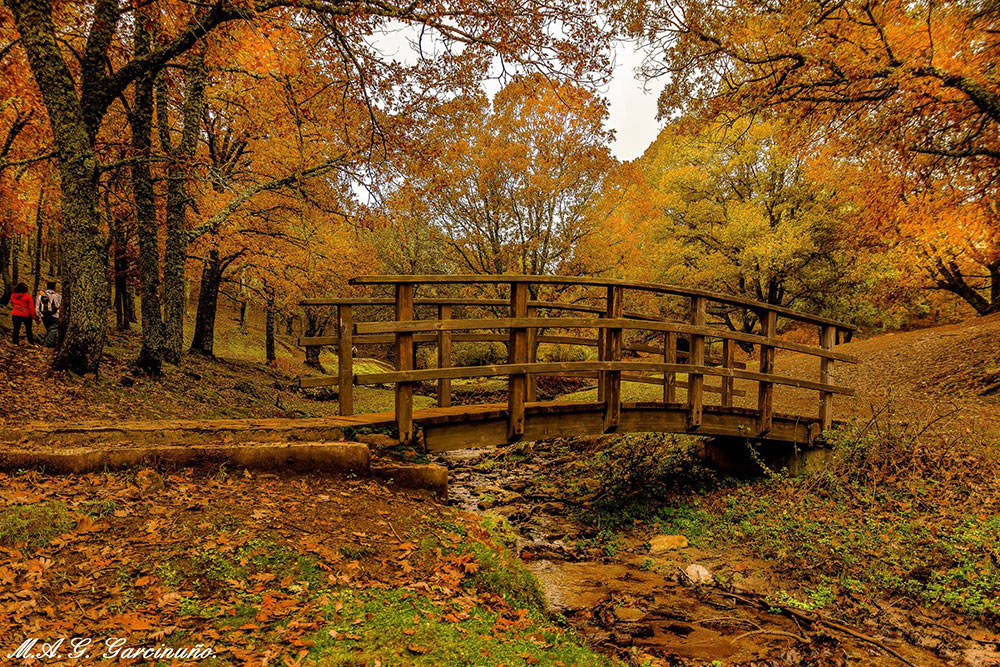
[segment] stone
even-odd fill
[[[440,498],[447,497],[448,476],[446,467],[435,464],[400,464],[380,463],[371,467],[372,473],[378,478],[390,481],[400,487],[415,489],[425,489],[433,492]]]
[[[692,563],[685,568],[684,572],[689,581],[694,584],[710,584],[714,582],[714,577],[708,569],[701,565],[696,563]]]
[[[643,619],[647,615],[644,611],[636,607],[628,606],[623,606],[614,608],[614,615],[616,620],[622,622],[637,622]]]
[[[686,548],[689,544],[687,538],[682,535],[659,535],[650,539],[650,544],[649,553],[652,555],[661,555],[674,550]]]
[[[385,434],[378,433],[355,434],[355,440],[367,444],[376,449],[386,449],[396,447],[399,443],[397,439]]]
[[[157,492],[165,490],[165,484],[161,476],[153,470],[149,469],[139,470],[136,476],[136,482],[140,489],[146,492]]]

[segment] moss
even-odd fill
[[[610,665],[612,661],[584,647],[572,633],[554,626],[537,612],[516,616],[503,622],[499,613],[477,607],[465,608],[455,603],[432,601],[412,591],[401,589],[345,590],[338,592],[324,611],[328,624],[314,635],[309,657],[321,665],[399,664],[444,666],[558,664],[586,667]]]
[[[22,544],[32,547],[43,546],[49,543],[54,537],[67,531],[73,526],[73,521],[68,514],[65,504],[59,502],[45,502],[32,504],[11,506],[0,512],[0,544],[11,546]]]

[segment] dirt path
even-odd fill
[[[961,433],[1000,433],[1000,314],[939,327],[880,335],[839,346],[838,350],[858,356],[859,364],[837,363],[834,370],[835,383],[855,388],[855,397],[835,397],[835,414],[838,419],[869,419],[873,413],[888,405],[898,419],[926,422],[941,416],[941,428],[948,430],[956,429]],[[817,394],[780,386],[776,391],[777,410],[797,414],[814,414],[817,409]],[[818,363],[816,358],[794,353],[779,353],[776,357],[778,374],[818,379]],[[752,407],[756,391],[748,391],[743,404]],[[752,383],[745,383],[744,389],[753,389]]]

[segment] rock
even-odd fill
[[[448,481],[447,470],[444,466],[433,464],[398,464],[380,463],[371,467],[372,473],[380,479],[388,480],[397,485],[404,488],[425,489],[432,491],[440,498],[446,497]]]
[[[549,501],[544,503],[539,507],[539,511],[543,513],[562,515],[566,514],[567,507],[566,504],[558,501]]]
[[[689,545],[687,538],[682,535],[659,535],[650,539],[650,544],[649,553],[654,556],[661,555],[674,550],[685,548]]]
[[[165,490],[165,484],[161,476],[153,470],[149,469],[139,470],[136,476],[136,482],[140,489],[146,492],[157,492]]]
[[[355,435],[355,440],[367,444],[376,449],[382,449],[396,447],[399,443],[397,439],[382,433],[365,433]]]
[[[239,381],[234,384],[233,388],[238,391],[256,397],[257,395],[257,390],[249,382],[243,381]]]
[[[616,629],[622,632],[632,638],[647,638],[654,636],[654,631],[651,625],[647,623],[629,622],[616,623]]]
[[[507,489],[517,492],[523,492],[529,485],[528,481],[522,480],[512,480],[505,484]]]
[[[616,620],[622,622],[637,622],[643,619],[647,615],[644,611],[636,607],[628,606],[623,606],[614,608],[614,615]]]
[[[690,582],[696,584],[711,584],[714,580],[713,576],[709,570],[700,564],[692,563],[685,568],[684,573]]]

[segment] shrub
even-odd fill
[[[596,358],[596,348],[590,348],[576,345],[560,344],[545,344],[540,346],[538,353],[538,360],[548,362],[571,362],[584,361]]]
[[[453,345],[452,364],[456,366],[481,366],[505,363],[508,357],[506,346],[498,342],[464,342]]]

